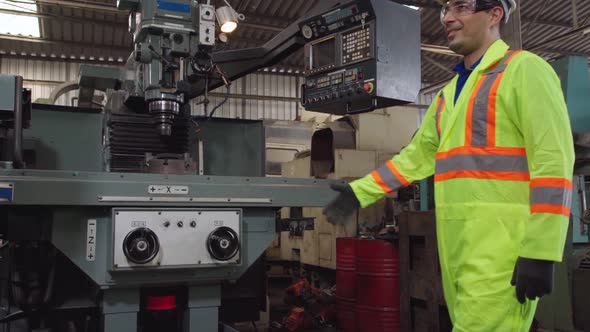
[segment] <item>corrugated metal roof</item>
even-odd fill
[[[38,0],[42,40],[28,40],[21,36],[9,37],[0,35],[0,54],[16,57],[41,58],[70,59],[105,62],[124,62],[132,49],[132,38],[127,29],[127,13],[116,10],[116,0]],[[232,6],[246,15],[246,20],[232,36],[228,47],[232,49],[260,46],[298,18],[303,16],[321,0],[229,0]],[[574,24],[572,6],[572,1],[521,0],[524,48],[529,48],[540,45],[546,40],[572,31]],[[564,54],[590,55],[590,40],[580,32],[569,37],[537,47],[536,52],[549,59]],[[426,44],[446,46],[446,38],[439,20],[439,12],[434,4],[434,0],[419,0],[418,2],[429,6],[421,9],[422,25],[422,42]],[[449,69],[459,60],[455,57],[423,51],[422,64],[423,80],[430,82],[440,81],[452,75]],[[583,26],[590,23],[590,1],[577,0],[578,25]],[[303,68],[303,51],[297,51],[278,65],[288,69]],[[224,0],[212,0],[219,6]]]

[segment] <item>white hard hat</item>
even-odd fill
[[[504,16],[504,22],[506,23],[508,20],[512,12],[516,9],[517,5],[515,0],[499,0],[502,4],[504,11],[505,15]],[[446,4],[449,0],[438,0],[436,1],[442,5]],[[475,0],[478,1],[480,0]]]
[[[512,12],[516,9],[517,5],[515,0],[501,0],[501,2],[504,8],[504,14],[505,12],[504,18],[504,22],[507,23]]]

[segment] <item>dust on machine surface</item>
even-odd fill
[[[337,114],[351,114],[414,101],[420,88],[419,51],[419,18],[417,12],[387,0],[357,1],[321,1],[311,14],[295,22],[260,48],[216,52],[217,34],[228,9],[190,0],[119,0],[117,7],[129,11],[129,27],[135,47],[123,69],[82,66],[79,79],[79,108],[31,103],[31,91],[23,88],[22,76],[0,76],[3,96],[0,100],[0,219],[3,253],[8,263],[2,267],[9,291],[2,293],[1,302],[10,312],[0,320],[0,325],[10,323],[11,331],[217,331],[225,323],[254,320],[265,305],[265,268],[259,258],[275,236],[275,213],[278,208],[293,206],[321,207],[334,197],[329,180],[265,178],[264,129],[262,121],[212,118],[217,107],[209,107],[206,116],[192,117],[189,101],[223,85],[228,90],[233,80],[277,62],[304,47],[307,61],[306,84],[302,86],[302,104],[309,110]],[[96,108],[93,99],[95,89],[107,93],[106,107]]]

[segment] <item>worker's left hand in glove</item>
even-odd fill
[[[552,292],[553,282],[554,262],[550,261],[519,257],[517,260],[512,278],[511,284],[515,286],[517,299],[520,303],[524,303],[526,299],[533,300],[549,294]]]
[[[327,205],[323,211],[324,215],[326,215],[328,221],[333,224],[344,224],[348,219],[360,206],[360,204],[353,191],[350,185],[346,184],[332,184],[330,188],[340,193],[336,198]]]

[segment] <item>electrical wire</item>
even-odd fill
[[[231,83],[224,72],[222,71],[218,65],[215,65],[215,71],[218,73],[227,89],[226,93],[223,100],[217,105],[214,108],[211,112],[209,116],[209,120],[214,115],[215,111],[226,103],[229,98],[231,90]],[[207,83],[206,86],[206,90],[207,92],[208,85]]]
[[[210,117],[211,119],[217,110],[218,109],[226,103],[229,98],[230,94],[230,90],[231,84],[229,84],[225,87],[227,87],[227,90],[223,100],[217,105],[214,107],[209,115],[209,119]]]

